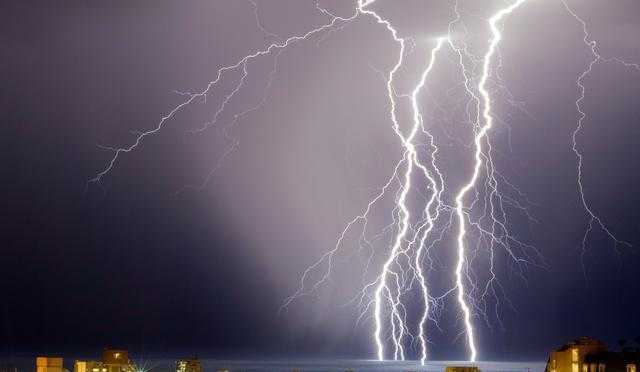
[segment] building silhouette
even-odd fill
[[[587,337],[581,337],[551,352],[546,367],[545,372],[637,372],[640,365],[640,351],[635,348],[624,348],[620,351],[609,351],[604,343],[595,339]]]
[[[63,372],[63,358],[59,357],[43,357],[41,356],[36,358],[36,372]]]
[[[103,350],[102,360],[98,361],[91,360],[87,361],[80,360],[76,360],[74,366],[74,372],[135,372],[136,370],[129,358],[127,350],[109,349]]]
[[[480,372],[480,371],[479,367],[471,365],[467,366],[447,366],[446,365],[445,372]]]
[[[1,364],[0,365],[0,372],[18,372],[18,370],[17,366],[11,363],[3,363]]]
[[[197,358],[192,358],[194,359],[188,359],[178,360],[176,363],[176,372],[202,372],[202,370],[200,362]]]

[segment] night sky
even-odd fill
[[[148,138],[138,151],[124,155],[99,185],[86,183],[106,166],[112,154],[100,146],[127,146],[185,98],[174,91],[201,91],[216,75],[216,70],[274,42],[257,28],[251,2],[237,0],[40,2],[27,0],[0,4],[0,73],[0,158],[2,162],[0,241],[0,355],[47,353],[92,353],[108,345],[125,347],[140,355],[192,353],[230,357],[374,357],[370,321],[354,327],[357,309],[341,305],[348,297],[342,285],[359,279],[363,263],[341,262],[336,278],[316,296],[303,297],[279,315],[279,306],[296,288],[303,270],[331,247],[347,222],[360,213],[377,188],[383,185],[402,153],[389,121],[384,76],[395,63],[399,49],[382,26],[364,16],[327,35],[300,42],[282,53],[266,105],[241,120],[231,131],[240,143],[201,190],[185,186],[200,185],[230,145],[218,127],[197,135],[188,133],[210,120],[225,93],[240,76],[231,74],[212,95],[176,115],[158,135]],[[506,300],[499,309],[500,319],[475,317],[481,360],[542,360],[549,349],[584,334],[612,343],[640,336],[640,279],[640,176],[638,170],[640,131],[640,73],[616,63],[597,65],[585,81],[587,118],[577,142],[583,152],[585,197],[614,234],[634,247],[617,246],[595,227],[582,254],[581,242],[588,220],[576,189],[576,159],[569,142],[576,123],[576,79],[590,59],[579,25],[557,1],[531,0],[505,23],[500,76],[517,104],[508,105],[502,92],[495,111],[501,122],[492,133],[497,168],[530,199],[533,222],[514,212],[511,232],[540,250],[548,266],[529,268],[522,280],[502,255],[496,260]],[[469,133],[460,122],[460,92],[448,89],[461,83],[451,52],[434,71],[434,81],[422,101],[427,118],[440,130],[442,164],[455,184],[470,167]],[[452,15],[450,1],[379,0],[375,8],[417,44],[399,78],[398,89],[407,93],[420,72],[434,37],[443,34]],[[634,0],[568,2],[587,22],[604,55],[640,62],[640,3]],[[281,36],[302,34],[328,21],[310,0],[257,0],[261,22],[271,32]],[[429,327],[431,358],[466,358],[466,349],[453,300],[446,303],[439,329]],[[226,122],[259,100],[274,60],[271,55],[250,64],[251,78],[221,120]],[[488,36],[485,19],[505,2],[462,0],[472,51],[482,55]],[[439,249],[442,265],[434,285],[450,282],[454,242],[448,236]],[[352,1],[324,0],[319,3],[336,14],[349,17],[355,8]],[[358,240],[352,235],[347,245],[352,251]]]

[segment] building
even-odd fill
[[[619,352],[614,352],[606,351],[598,353],[594,353],[586,356],[585,359],[582,372],[637,372],[640,367],[640,351],[635,348],[624,348]]]
[[[585,356],[589,354],[606,351],[606,346],[600,341],[586,337],[582,337],[563,346],[554,351],[551,352],[547,365],[546,372],[581,372]]]
[[[63,372],[63,358],[59,357],[36,357],[36,372]]]
[[[103,350],[102,360],[98,361],[88,361],[76,360],[74,366],[74,372],[135,372],[136,368],[130,360],[126,350],[110,349]]]
[[[17,366],[11,363],[4,363],[0,364],[0,372],[18,372]]]
[[[128,352],[125,350],[108,349],[103,351],[102,360],[103,366],[107,368],[107,372],[134,372],[135,368],[129,359]]]
[[[445,368],[445,372],[480,372],[480,369],[476,366],[448,366]]]
[[[640,365],[640,352],[636,349],[626,348],[619,352],[613,351],[608,351],[605,344],[597,340],[586,337],[582,337],[551,352],[547,364],[545,372],[636,372]]]
[[[88,361],[76,360],[74,366],[74,372],[107,372],[107,368],[102,365],[102,362],[98,361]]]
[[[194,358],[195,359],[188,359],[178,360],[176,363],[176,372],[202,372],[202,370],[200,362],[198,359]]]

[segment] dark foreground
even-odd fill
[[[224,360],[202,359],[203,372],[215,372],[225,370],[232,372],[291,372],[295,369],[301,372],[343,372],[349,370],[356,372],[405,372],[418,371],[443,372],[446,365],[467,365],[467,362],[445,361],[428,361],[425,366],[421,366],[419,362],[387,362],[381,363],[376,361],[358,360],[280,360],[272,361]],[[479,366],[482,372],[544,372],[545,362],[479,362],[474,365]],[[175,372],[175,360],[169,359],[152,359],[150,360],[135,360],[136,365],[144,372]],[[3,360],[1,364],[11,363],[17,367],[17,372],[35,372],[35,358],[21,358],[9,361]],[[65,362],[65,367],[73,372],[73,360],[68,358]]]

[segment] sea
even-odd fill
[[[447,366],[467,366],[472,364],[467,362],[451,361],[429,361],[423,366],[417,361],[405,361],[399,362],[389,361],[383,362],[368,360],[330,359],[315,360],[311,359],[291,360],[272,360],[268,361],[250,360],[235,360],[201,359],[201,363],[203,372],[416,372],[420,371],[431,372],[443,372]],[[472,365],[478,366],[481,372],[544,372],[546,363],[542,362],[477,362]],[[154,359],[143,361],[136,361],[142,372],[175,372],[175,360],[165,359]],[[0,361],[0,372],[14,372],[13,368],[7,371],[6,366],[15,366],[15,372],[35,372],[35,359],[27,358],[21,358],[8,361]],[[65,360],[65,366],[73,371],[72,360]]]

